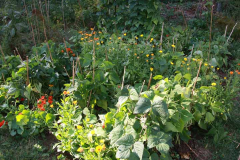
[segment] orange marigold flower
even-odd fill
[[[64,91],[63,94],[66,95],[67,95],[67,91]]]
[[[54,85],[53,84],[49,84],[49,87],[53,87]]]
[[[62,53],[64,53],[64,50],[61,50]]]
[[[235,73],[232,71],[230,71],[230,75],[233,75]]]
[[[95,30],[93,29],[95,28],[90,28],[91,31]]]
[[[71,55],[74,57],[77,55],[73,54]]]

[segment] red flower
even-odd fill
[[[230,75],[233,75],[235,73],[232,71],[230,71]]]
[[[45,111],[45,108],[43,107],[39,109],[42,111]]]
[[[71,50],[71,48],[67,48],[67,52],[70,52]]]
[[[43,96],[39,99],[44,100],[45,98],[45,96]]]
[[[64,53],[64,50],[61,50],[62,53]]]
[[[51,104],[54,102],[52,100],[48,100],[48,103]]]
[[[0,123],[0,128],[4,125],[5,121],[3,119]]]
[[[105,129],[105,122],[102,126],[102,129]]]
[[[21,112],[17,115],[22,115],[22,112]]]
[[[21,97],[20,101],[24,101],[26,99],[22,98]]]
[[[73,53],[72,49],[70,52],[71,53]]]
[[[52,100],[53,98],[53,96],[49,96],[48,99],[48,100]]]
[[[166,36],[167,37],[169,37],[168,33]]]

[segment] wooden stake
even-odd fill
[[[53,61],[52,54],[51,56],[51,51],[49,45],[47,41],[44,42],[48,45],[47,46],[49,51],[51,61]]]
[[[5,83],[5,80],[3,72],[2,75],[4,83]]]
[[[224,36],[225,37],[226,37],[228,26],[227,24],[226,26]]]
[[[145,82],[145,80],[144,80],[140,91],[139,96],[140,98],[140,95],[143,89]]]
[[[73,74],[72,78],[73,76],[72,83],[74,87],[74,82],[75,74],[74,67],[75,69],[74,61],[73,59],[72,73]]]
[[[80,61],[80,57],[77,56],[77,60],[79,64],[81,74],[83,74]]]
[[[164,27],[164,23],[163,21],[162,28],[162,29],[160,41],[160,50],[162,50],[162,46],[163,38]]]
[[[192,97],[194,92],[194,91],[197,81],[200,71],[202,63],[202,62],[201,60],[199,67],[196,79],[194,83],[194,85],[192,91]]]
[[[66,66],[63,67],[69,78],[70,80],[70,77],[65,67]]]
[[[122,90],[124,86],[124,82],[125,76],[126,66],[124,66],[124,71],[122,81],[121,91]]]
[[[210,27],[209,40],[209,45],[208,58],[208,64],[209,62],[211,49],[211,42],[212,36],[211,38],[212,27],[213,13],[213,11],[214,5],[212,6],[211,15],[211,22]]]
[[[185,25],[185,29],[189,28],[188,27],[186,19],[184,15],[184,13],[182,9],[181,10],[184,21]]]
[[[16,50],[18,55],[19,55],[19,56],[22,62],[23,60],[17,48],[15,47]]]
[[[95,41],[93,39],[93,79],[94,81],[95,73]],[[94,35],[94,37],[95,37],[95,36]]]
[[[62,1],[62,9],[63,19],[64,27],[64,31],[66,31],[65,19],[63,18],[65,17],[64,14],[64,5],[63,0]]]
[[[4,62],[6,63],[5,57],[4,53],[2,49],[2,46],[0,44],[0,48],[3,58]]]
[[[234,30],[237,25],[237,23],[236,23],[233,28],[227,40],[227,44]]]
[[[190,56],[189,60],[189,64],[190,63],[192,56],[194,48],[194,44],[193,44]]]
[[[146,41],[146,44],[151,35],[155,27],[155,26],[154,24],[153,28],[152,28],[150,33]]]
[[[147,90],[151,89],[150,88],[152,77],[152,72],[151,72],[149,80],[148,86]]]
[[[26,84],[28,87],[29,83],[29,68],[28,64],[29,64],[28,60],[28,56],[26,56],[27,68],[27,79]]]
[[[15,49],[14,51],[14,55],[17,56],[16,53]]]

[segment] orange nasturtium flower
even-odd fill
[[[93,29],[95,28],[90,28],[91,31],[95,30]]]
[[[49,87],[53,87],[54,85],[53,84],[49,84]]]
[[[235,73],[232,71],[230,71],[230,75],[233,75]]]
[[[80,153],[84,152],[84,149],[80,147],[77,149],[77,152],[81,152]]]

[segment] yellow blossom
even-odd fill
[[[102,143],[106,142],[102,139],[98,142]]]
[[[93,127],[92,123],[89,127],[92,128],[93,128]]]
[[[121,37],[118,37],[119,40],[121,40]]]
[[[193,61],[196,61],[195,57],[194,59],[193,57]]]
[[[100,31],[97,33],[101,34],[103,32]]]
[[[136,39],[138,39],[137,35],[135,38]]]
[[[84,38],[81,38],[81,40],[84,40]]]
[[[148,60],[145,61],[148,62]]]
[[[176,48],[176,46],[174,44],[170,45],[174,48]]]
[[[188,70],[190,70],[189,66],[187,69]]]
[[[208,66],[208,64],[206,63],[204,63],[204,66]]]
[[[140,37],[143,37],[143,34],[141,34]]]
[[[87,118],[86,121],[89,122],[90,120],[91,119]]]
[[[97,43],[97,45],[100,45],[100,43]]]
[[[77,103],[77,101],[73,101],[73,104],[76,105]]]
[[[50,106],[50,108],[53,108],[54,107],[52,103]]]
[[[154,46],[153,44],[152,48],[156,47]]]
[[[95,133],[95,131],[93,130],[90,132],[93,136]]]
[[[184,58],[184,61],[187,61],[187,58]]]
[[[170,61],[171,65],[175,64],[172,62],[171,62]]]
[[[102,146],[98,145],[95,150],[97,152],[95,153],[100,153],[102,150]]]
[[[153,70],[152,66],[150,69],[151,73]]]
[[[137,56],[137,53],[134,53],[135,56]]]
[[[162,49],[161,51],[160,49],[159,53],[163,53]]]
[[[103,44],[103,41],[100,42]]]
[[[216,83],[213,83],[210,85],[215,86],[216,86]]]
[[[83,153],[82,152],[84,151],[83,148],[79,147],[77,150],[77,152]]]
[[[124,33],[124,36],[126,36],[126,33]]]
[[[149,57],[149,54],[147,54],[146,57]]]
[[[77,129],[81,130],[83,128],[80,124],[79,126],[78,124]]]
[[[113,38],[110,37],[109,39],[111,40]]]
[[[216,69],[219,70],[219,68]]]
[[[49,87],[53,87],[54,85],[53,84],[49,84]]]
[[[225,81],[227,78],[228,77],[224,77]]]

